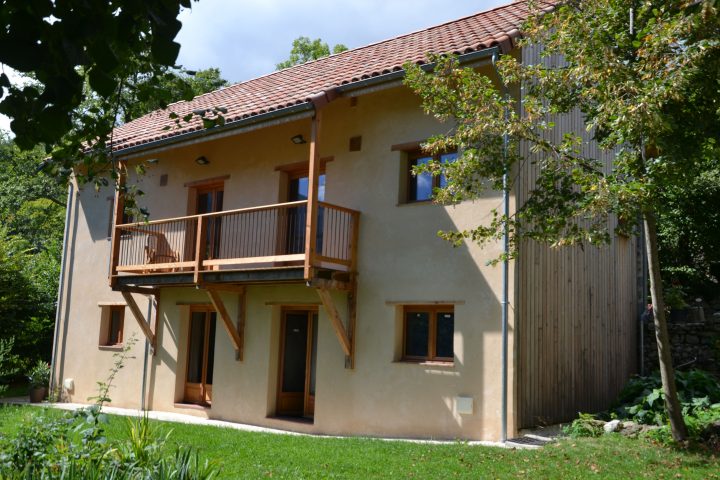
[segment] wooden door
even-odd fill
[[[189,403],[193,403],[205,405],[210,405],[212,401],[212,388],[214,368],[214,354],[216,323],[216,312],[208,309],[191,310],[188,338],[187,361],[184,395],[184,400]]]
[[[281,331],[279,374],[279,383],[277,405],[277,415],[314,417],[317,334],[317,312],[312,310],[291,310],[283,312]]]

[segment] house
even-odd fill
[[[126,172],[123,181],[138,184],[145,193],[138,201],[150,211],[149,222],[133,222],[123,216],[123,198],[113,191],[71,185],[58,324],[53,359],[54,380],[69,401],[85,402],[113,365],[113,354],[138,338],[110,393],[112,405],[182,413],[302,432],[377,436],[495,440],[504,435],[503,414],[509,436],[522,427],[570,419],[578,412],[605,408],[635,369],[637,303],[635,239],[619,238],[606,248],[552,250],[542,245],[523,244],[518,259],[508,264],[507,356],[503,362],[503,268],[486,265],[503,251],[500,243],[481,248],[469,242],[455,249],[437,236],[437,230],[471,228],[502,202],[501,193],[453,206],[438,206],[429,200],[433,179],[411,176],[410,167],[428,157],[419,150],[420,142],[448,128],[422,112],[418,98],[402,84],[404,62],[425,62],[427,52],[455,52],[463,62],[493,77],[492,55],[512,53],[526,62],[539,61],[537,49],[517,47],[520,26],[529,13],[523,1],[276,72],[169,106],[179,117],[198,111],[212,118],[221,109],[225,124],[205,129],[198,118],[178,125],[161,110],[116,128],[113,147]],[[508,198],[511,209],[528,197],[534,173],[528,161]],[[569,115],[564,124],[582,127],[579,115]],[[146,165],[146,173],[138,178],[133,172],[137,163]]]

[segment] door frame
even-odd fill
[[[293,416],[292,414],[284,413],[280,411],[282,395],[289,395],[293,392],[286,393],[282,392],[284,367],[285,341],[286,319],[288,314],[305,314],[307,323],[306,354],[306,364],[304,384],[302,413],[299,417],[310,418],[314,418],[315,396],[310,394],[310,387],[312,371],[312,359],[313,351],[317,354],[317,343],[313,341],[314,336],[313,332],[314,322],[314,317],[318,316],[319,307],[315,306],[288,306],[281,309],[279,349],[279,359],[277,377],[276,408],[276,415],[283,416]],[[317,356],[316,361],[315,367],[317,367]]]

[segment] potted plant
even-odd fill
[[[29,381],[29,394],[31,403],[39,403],[47,397],[49,389],[50,367],[47,362],[38,361],[35,365],[29,372],[27,376]]]

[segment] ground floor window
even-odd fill
[[[452,362],[454,358],[453,340],[454,334],[454,307],[450,305],[414,305],[403,307],[403,360],[410,361],[431,361]]]
[[[103,305],[102,309],[100,330],[99,345],[105,347],[121,346],[123,343],[124,323],[125,305]]]

